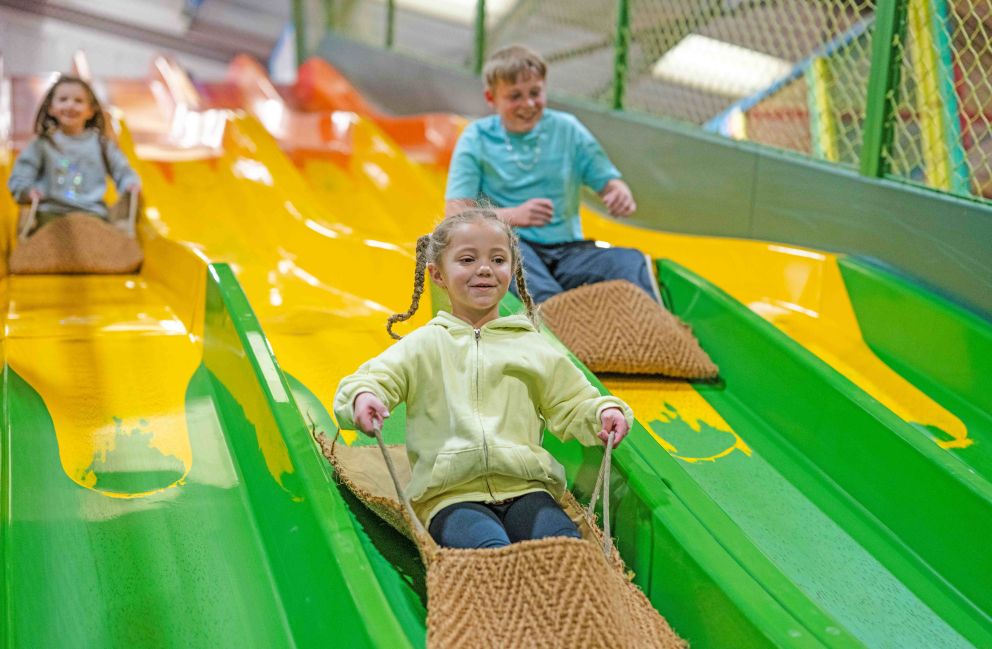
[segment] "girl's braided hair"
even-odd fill
[[[518,239],[512,228],[491,209],[481,208],[471,208],[446,218],[438,224],[432,233],[418,238],[416,249],[416,265],[414,277],[414,288],[410,308],[404,313],[397,313],[388,318],[386,328],[391,337],[398,340],[403,337],[393,332],[392,328],[395,323],[410,319],[418,309],[420,299],[424,289],[426,268],[428,264],[437,263],[450,241],[450,233],[459,225],[480,221],[491,222],[505,232],[509,241],[512,267],[518,293],[525,307],[527,317],[537,326],[537,307],[527,289]]]
[[[83,124],[85,129],[93,128],[98,132],[101,146],[101,152],[105,168],[110,169],[106,151],[106,121],[103,110],[91,86],[86,81],[79,77],[70,75],[60,75],[53,85],[51,86],[43,99],[35,118],[34,131],[38,137],[46,141],[55,148],[59,149],[51,137],[59,129],[59,121],[49,113],[55,93],[59,86],[67,84],[76,84],[83,88],[94,115]]]

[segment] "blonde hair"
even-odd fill
[[[527,316],[537,327],[537,308],[527,289],[518,239],[512,228],[493,211],[485,208],[471,208],[447,218],[438,224],[432,233],[418,238],[416,249],[416,264],[414,276],[414,287],[410,307],[404,314],[397,313],[388,318],[386,328],[391,337],[398,340],[403,337],[393,332],[392,328],[395,323],[410,319],[416,313],[424,289],[426,268],[428,264],[436,264],[449,244],[452,231],[460,225],[482,221],[496,225],[506,234],[510,245],[510,257],[518,294],[525,307]]]
[[[542,56],[535,51],[523,45],[510,45],[497,51],[490,56],[483,69],[483,77],[488,88],[494,88],[497,82],[516,83],[521,76],[528,75],[536,75],[542,79],[546,78],[547,65]]]

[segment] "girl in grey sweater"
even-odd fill
[[[104,135],[105,123],[103,111],[89,84],[77,77],[63,75],[51,87],[42,102],[35,121],[36,138],[19,154],[9,178],[8,187],[17,202],[39,201],[37,220],[39,226],[57,217],[73,212],[85,212],[104,219],[109,219],[108,208],[104,201],[107,174],[112,177],[119,192],[137,193],[140,188],[140,180],[119,148]]]

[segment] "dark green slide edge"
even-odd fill
[[[880,359],[947,410],[960,418],[968,430],[973,445],[953,452],[987,480],[992,481],[992,342],[992,324],[898,272],[870,260],[845,257],[838,262],[864,340]]]
[[[992,595],[987,586],[992,580],[992,555],[977,551],[975,543],[992,535],[992,487],[957,458],[944,451],[918,429],[903,421],[817,357],[715,286],[674,262],[659,262],[659,276],[671,295],[673,311],[692,325],[695,334],[721,368],[721,376],[735,397],[766,423],[770,437],[748,441],[764,453],[786,453],[793,465],[807,469],[787,478],[799,485],[817,476],[822,487],[802,489],[825,513],[855,534],[867,549],[936,613],[977,646],[992,645]],[[719,410],[720,392],[702,392]]]
[[[330,467],[318,453],[307,424],[295,402],[289,384],[274,357],[260,325],[231,268],[226,264],[211,264],[208,277],[204,360],[206,367],[220,379],[233,373],[247,373],[255,378],[250,398],[263,400],[269,420],[259,425],[274,425],[285,442],[294,471],[292,475],[284,475],[281,486],[274,481],[265,464],[256,439],[249,436],[229,439],[247,488],[248,496],[283,601],[291,633],[298,646],[401,647],[414,645],[393,612],[388,598],[381,588],[345,505],[332,485]],[[240,416],[241,404],[230,403],[230,417]]]

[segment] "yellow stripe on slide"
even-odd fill
[[[658,444],[675,457],[691,463],[716,461],[738,451],[749,457],[753,451],[723,418],[689,383],[679,380],[661,380],[654,378],[609,376],[601,380],[610,392],[627,403]],[[666,436],[651,426],[655,421],[664,424],[681,423],[685,427],[678,432],[684,439]],[[695,435],[691,449],[682,445],[687,434]]]
[[[671,259],[707,279],[785,333],[907,422],[938,428],[950,436],[952,440],[935,442],[943,448],[964,448],[973,443],[963,422],[882,362],[864,341],[834,255],[796,247],[746,240],[706,238],[635,229],[585,209],[583,219],[586,236],[640,249],[655,258]]]

